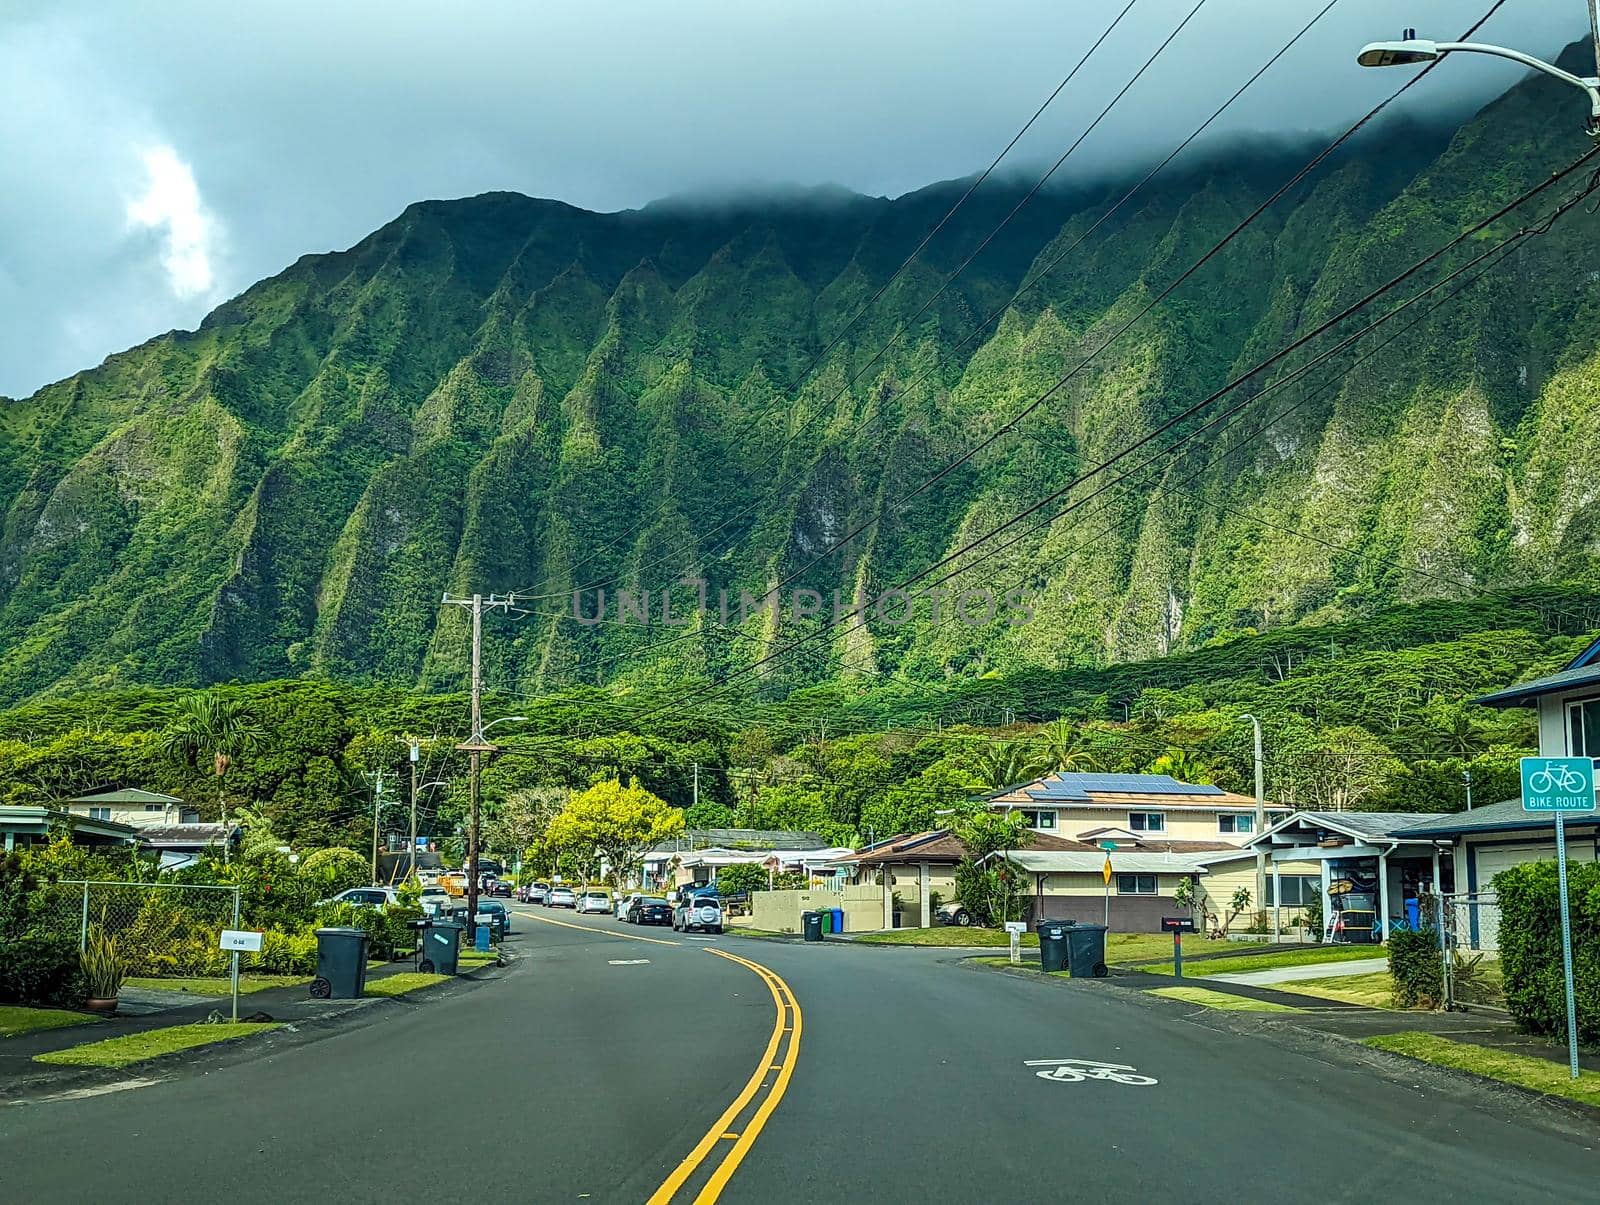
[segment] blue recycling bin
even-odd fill
[[[491,923],[486,921],[475,924],[474,948],[477,952],[486,953],[490,951]]]
[[[1408,922],[1411,930],[1420,930],[1420,900],[1415,897],[1405,900],[1405,909]]]
[[[844,910],[841,908],[830,908],[832,916],[832,932],[837,933],[844,933]]]

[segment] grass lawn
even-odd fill
[[[475,969],[479,967],[492,964],[497,961],[497,955],[492,952],[488,953],[483,953],[473,950],[467,949],[459,951],[458,958],[458,970],[467,969]]]
[[[1348,975],[1315,980],[1274,984],[1272,990],[1376,1008],[1394,1008],[1392,978],[1387,970],[1362,974]]]
[[[1378,958],[1385,956],[1382,947],[1337,945],[1255,954],[1185,963],[1184,975],[1198,977],[1227,973],[1246,973],[1287,967]],[[1169,961],[1137,968],[1148,973],[1172,974],[1172,965]]]
[[[1172,986],[1152,989],[1151,994],[1219,1010],[1232,1011],[1291,1013],[1299,1010],[1290,1006],[1194,987]]]
[[[1439,1066],[1466,1071],[1545,1094],[1561,1096],[1594,1106],[1600,1106],[1600,1073],[1582,1069],[1578,1080],[1571,1080],[1566,1063],[1461,1043],[1435,1035],[1416,1032],[1404,1032],[1366,1038],[1365,1044]]]
[[[124,981],[129,986],[147,989],[184,992],[210,996],[231,996],[231,979],[225,977],[130,977]],[[304,985],[312,980],[306,976],[267,974],[246,976],[241,974],[240,985],[241,994],[274,988]]]
[[[977,927],[937,926],[928,928],[904,928],[862,935],[855,940],[863,943],[943,947],[1009,947],[1009,935],[1003,931]],[[1026,947],[1038,948],[1037,933],[1027,932],[1021,935],[1021,944]]]
[[[34,1061],[62,1065],[119,1068],[167,1054],[256,1034],[282,1027],[278,1024],[221,1023],[180,1025],[116,1037],[34,1056]]]
[[[449,976],[438,974],[415,972],[403,972],[368,982],[365,987],[365,994],[372,996],[380,996],[391,997],[400,995],[445,981]]]
[[[1107,958],[1109,962],[1129,961],[1169,957],[1174,946],[1171,935],[1166,933],[1109,933],[1107,937]],[[1241,954],[1247,954],[1264,948],[1261,944],[1207,938],[1194,934],[1185,934],[1182,947],[1186,958],[1198,954],[1210,954],[1231,951]]]
[[[7,1005],[0,1005],[0,1039],[33,1032],[68,1027],[95,1021],[96,1017],[87,1014],[66,1010]]]

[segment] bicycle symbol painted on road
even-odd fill
[[[1138,1074],[1135,1067],[1094,1060],[1078,1059],[1025,1060],[1024,1066],[1039,1068],[1035,1073],[1038,1078],[1066,1083],[1075,1083],[1087,1080],[1097,1080],[1133,1086],[1146,1086],[1158,1084],[1157,1078]]]
[[[1530,790],[1533,794],[1541,796],[1554,793],[1571,794],[1579,794],[1588,791],[1588,781],[1580,771],[1565,765],[1558,765],[1550,769],[1538,770],[1531,774],[1528,781]]]

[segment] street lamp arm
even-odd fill
[[[1457,52],[1486,54],[1507,59],[1556,78],[1587,91],[1595,101],[1600,80],[1583,78],[1572,74],[1553,64],[1516,50],[1492,44],[1442,42],[1435,45],[1440,53]]]
[[[479,735],[481,735],[499,724],[509,722],[523,722],[527,721],[529,717],[523,716],[506,716],[495,719],[481,729]]]

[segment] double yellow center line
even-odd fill
[[[770,968],[719,949],[708,948],[707,952],[736,963],[756,973],[771,991],[776,1010],[774,1029],[760,1062],[740,1093],[648,1201],[648,1205],[666,1205],[674,1199],[721,1143],[730,1142],[693,1199],[694,1205],[706,1205],[717,1200],[778,1105],[790,1081],[798,1057],[802,1028],[802,1012],[788,984]]]

